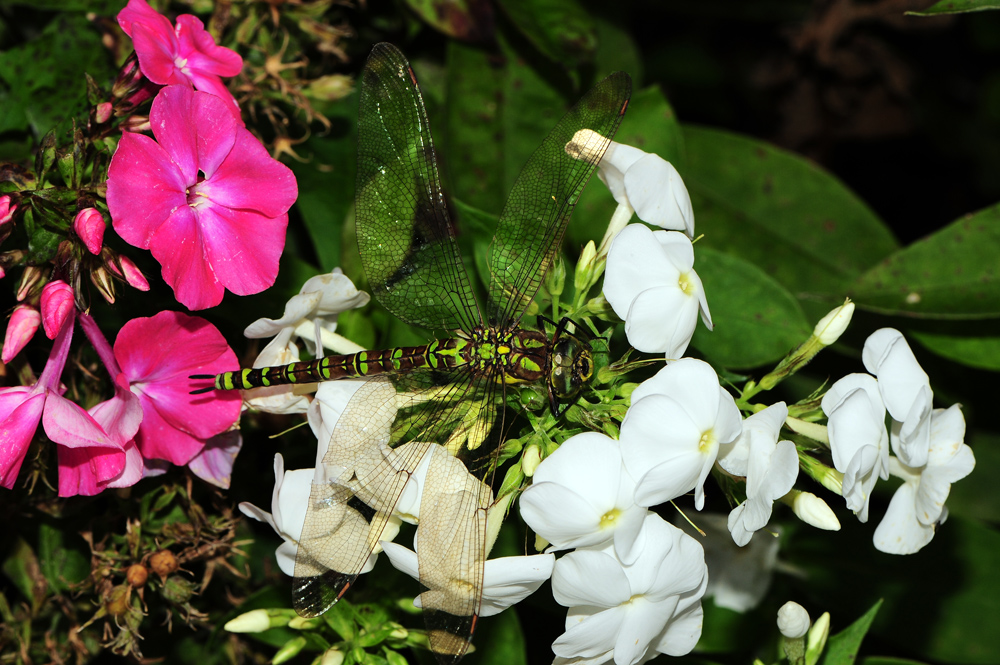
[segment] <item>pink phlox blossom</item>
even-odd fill
[[[18,206],[16,204],[11,206],[11,197],[8,195],[0,196],[0,228],[10,223],[12,220]]]
[[[111,437],[96,417],[63,396],[59,380],[67,359],[74,325],[72,316],[57,336],[45,368],[35,385],[0,389],[0,486],[12,488],[40,421],[48,438],[56,443],[59,460],[59,496],[71,496],[77,494],[94,495],[119,478],[126,468],[127,456],[118,431]],[[111,423],[117,419],[125,431],[130,424],[127,418],[108,418],[105,422]],[[97,416],[103,418],[107,415],[98,410]]]
[[[187,14],[178,16],[176,26],[171,26],[169,20],[151,8],[145,0],[130,0],[128,4],[118,15],[117,19],[120,26],[132,39],[142,73],[152,82],[163,85],[182,84],[209,93],[223,100],[231,115],[242,124],[238,105],[221,80],[220,76],[232,77],[242,70],[242,58],[232,50],[215,44],[214,40],[197,17]]]
[[[155,141],[144,135],[125,133],[109,167],[107,199],[115,230],[130,244],[150,251],[162,266],[163,279],[174,289],[177,300],[192,310],[217,306],[227,289],[239,295],[258,293],[272,285],[276,277],[288,219],[287,212],[298,194],[292,171],[271,157],[255,137],[223,111],[219,98],[181,86],[167,86],[154,100],[150,114]]]
[[[240,394],[235,391],[220,391],[207,394],[191,395],[191,390],[198,387],[187,378],[193,374],[214,374],[238,369],[237,359],[220,332],[205,320],[176,312],[164,311],[152,317],[133,319],[123,326],[114,344],[114,355],[142,407],[143,417],[135,440],[144,458],[164,460],[179,465],[185,465],[202,452],[209,439],[230,429],[239,417],[241,406]],[[228,469],[217,469],[220,479],[228,476]]]

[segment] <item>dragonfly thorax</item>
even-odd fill
[[[491,327],[481,327],[473,330],[470,336],[467,361],[475,371],[493,374],[497,379],[509,384],[526,383],[535,383],[545,380],[549,345],[547,338],[542,332],[518,328],[507,330]]]

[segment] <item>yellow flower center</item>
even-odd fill
[[[691,297],[694,293],[695,287],[693,282],[690,278],[689,273],[683,273],[679,276],[678,285],[681,291]]]
[[[698,446],[700,452],[707,452],[715,443],[714,429],[707,429],[701,436]]]
[[[601,516],[599,525],[601,529],[613,528],[617,520],[621,513],[620,509],[612,509]]]

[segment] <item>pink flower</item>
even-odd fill
[[[78,212],[75,217],[73,223],[74,231],[91,253],[97,256],[100,252],[103,242],[103,237],[106,225],[103,217],[99,211],[92,207],[88,207]]]
[[[11,205],[11,199],[8,195],[0,196],[0,228],[8,224],[12,221],[14,213],[17,209],[17,205]]]
[[[27,304],[21,304],[14,309],[7,327],[0,359],[4,364],[8,363],[19,353],[35,334],[41,322],[41,315],[35,307]]]
[[[178,465],[187,464],[204,450],[207,440],[228,430],[239,418],[242,397],[234,391],[203,395],[190,395],[192,386],[188,377],[192,374],[213,374],[239,368],[236,357],[219,331],[203,319],[169,311],[150,317],[130,320],[120,331],[114,345],[114,356],[129,384],[131,392],[138,397],[144,415],[135,440],[144,458],[165,460]],[[223,478],[228,472],[220,471],[218,457],[206,461],[214,478]],[[222,446],[232,448],[233,443]]]
[[[242,70],[242,58],[234,51],[216,44],[199,19],[187,14],[178,16],[176,27],[171,26],[169,20],[148,6],[145,0],[131,0],[117,17],[120,26],[132,39],[142,73],[152,82],[163,85],[180,84],[212,94],[223,100],[230,113],[242,124],[238,105],[221,80],[219,76],[235,76]]]
[[[35,385],[0,389],[0,485],[9,489],[13,487],[27,450],[41,421],[47,437],[57,444],[60,470],[59,496],[71,496],[75,494],[95,494],[121,477],[126,468],[126,450],[108,434],[95,417],[61,395],[59,380],[67,358],[73,331],[73,319],[69,318],[57,337],[44,371]]]
[[[116,258],[120,268],[112,261],[107,264],[108,269],[113,273],[125,279],[128,284],[140,291],[149,291],[150,287],[148,282],[139,268],[129,258],[120,255]]]
[[[143,135],[124,133],[109,169],[107,200],[115,229],[128,243],[150,250],[163,267],[163,277],[172,287],[179,302],[193,310],[218,305],[226,289],[240,295],[259,293],[275,281],[287,223],[287,212],[298,194],[292,171],[269,156],[263,146],[225,112],[219,98],[180,86],[170,86],[162,90],[153,103],[150,119],[157,142]]]
[[[63,328],[67,319],[73,314],[75,307],[73,289],[65,282],[61,280],[53,280],[45,285],[42,291],[40,302],[42,324],[46,335],[50,339],[54,339]]]

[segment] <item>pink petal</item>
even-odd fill
[[[158,228],[166,222],[174,209],[187,207],[186,189],[187,182],[180,170],[170,159],[166,151],[148,137],[131,133],[124,133],[109,169],[107,200],[115,231],[127,242],[137,247],[148,249],[152,238]]]
[[[159,30],[144,23],[134,23],[132,27],[133,45],[137,55],[141,72],[153,83],[162,85],[179,84],[190,86],[190,81],[176,66],[175,61],[177,46],[172,30],[165,37]]]
[[[212,94],[194,91],[184,86],[170,86],[163,89],[154,101],[150,116],[154,134],[162,146],[188,177],[187,184],[192,185],[196,182],[198,169],[203,173],[209,179],[234,148],[238,131],[244,131],[230,113],[225,111],[225,102]]]
[[[27,387],[19,387],[0,390],[0,466],[0,485],[10,490],[15,482],[27,450],[33,438],[40,420],[45,400],[45,393],[35,391]]]
[[[202,21],[193,15],[185,14],[178,16],[176,23],[176,33],[180,55],[187,60],[188,68],[213,75],[231,77],[240,73],[243,63],[242,58],[233,50],[216,44],[213,37],[205,30]]]
[[[234,461],[242,446],[242,439],[238,430],[218,435],[208,440],[203,450],[189,461],[188,466],[195,475],[212,484],[225,489],[229,488]]]
[[[149,459],[162,459],[178,465],[185,465],[204,448],[204,440],[189,434],[177,428],[163,417],[158,410],[156,403],[143,395],[139,395],[143,410],[143,419],[135,440],[144,458]]]
[[[140,401],[130,390],[124,374],[120,374],[116,379],[116,393],[114,397],[99,404],[90,409],[89,413],[108,435],[113,440],[123,448],[125,444],[132,440],[138,431],[143,416]]]
[[[196,89],[218,99],[223,102],[232,117],[237,123],[241,127],[245,126],[238,103],[225,85],[218,76],[198,72],[198,70],[191,73],[191,79]]]
[[[235,142],[225,161],[220,164],[218,170],[210,175],[199,189],[209,197],[213,204],[227,208],[256,211],[269,218],[275,218],[286,213],[297,198],[297,185],[294,175],[289,168],[271,157],[264,146],[247,130],[241,129],[236,132]],[[208,175],[208,170],[202,167]]]
[[[69,448],[64,446],[58,446],[59,486],[59,496],[64,497],[79,495],[91,496],[100,493],[104,488],[105,482],[121,473],[125,466],[125,452],[118,448],[92,447]]]
[[[162,266],[162,278],[174,289],[176,300],[192,310],[203,309],[215,306],[221,302],[225,289],[219,281],[207,256],[197,218],[191,208],[185,205],[177,209],[167,222],[161,225],[149,242],[149,248]]]
[[[124,467],[121,472],[114,477],[105,481],[104,486],[108,488],[113,488],[130,487],[136,483],[144,477],[145,467],[144,461],[136,443],[132,439],[126,443],[124,448],[125,458],[125,462]]]
[[[92,416],[75,403],[52,392],[48,392],[43,413],[42,421],[45,432],[50,439],[64,447],[73,448],[98,447],[121,450],[121,446],[112,439]]]
[[[145,0],[129,0],[127,6],[119,12],[117,19],[120,26],[127,35],[132,36],[132,27],[134,23],[143,23],[150,29],[165,37],[173,34],[173,29],[168,19],[151,8]]]
[[[217,206],[200,210],[199,218],[207,255],[215,276],[224,287],[237,295],[248,295],[261,292],[273,285],[277,276],[279,261],[284,244],[288,217],[284,214],[274,218],[269,218],[252,211],[231,209]]]
[[[192,373],[217,373],[238,369],[239,365],[235,354],[229,347],[224,337],[213,325],[203,319],[178,312],[165,311],[151,317],[134,319],[126,323],[119,333],[114,346],[115,356],[131,383],[173,382],[177,379],[185,379]],[[188,390],[187,386],[180,386],[181,390]]]

